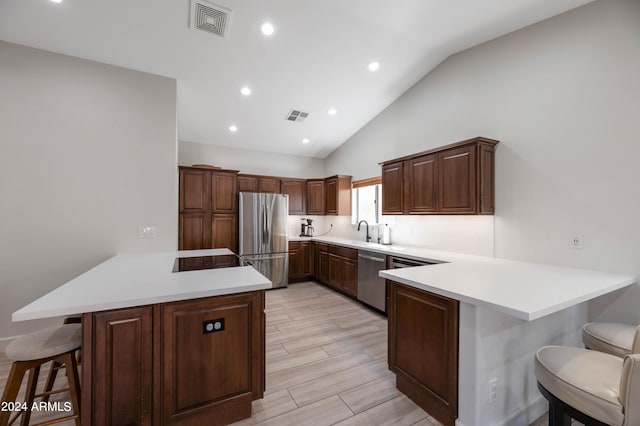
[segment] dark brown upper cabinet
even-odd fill
[[[325,194],[326,198],[325,207],[325,215],[351,215],[351,176],[333,176],[325,179]]]
[[[283,178],[281,181],[281,193],[289,195],[289,214],[294,215],[302,215],[306,214],[306,180],[302,179],[295,179]]]
[[[494,153],[497,140],[478,137],[453,144],[382,163],[382,174],[383,214],[493,214],[495,209],[494,204]]]
[[[211,178],[212,182],[211,188],[212,192],[212,211],[215,213],[235,213],[237,210],[237,204],[238,200],[237,193],[237,172],[229,171],[214,171]]]
[[[272,193],[280,193],[280,178],[271,176],[249,175],[240,174],[238,177],[238,192],[249,192]]]
[[[312,215],[325,215],[325,179],[311,179],[306,181],[307,189],[307,214]]]
[[[179,208],[180,212],[199,213],[203,213],[209,211],[210,189],[210,183],[209,178],[210,174],[209,170],[185,168],[180,168],[179,179],[180,177],[180,190]]]
[[[402,161],[382,165],[382,214],[398,215],[403,213],[404,171],[404,163]]]

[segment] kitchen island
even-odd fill
[[[14,313],[13,321],[82,314],[83,337],[81,415],[83,425],[121,424],[162,425],[226,424],[251,416],[251,400],[262,398],[265,384],[264,375],[265,343],[264,290],[271,287],[271,282],[250,266],[237,266],[227,263],[232,253],[225,249],[133,254],[115,256]],[[212,268],[219,265],[216,269],[193,270],[199,267]],[[174,273],[181,266],[188,270]]]

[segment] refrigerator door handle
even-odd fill
[[[263,244],[267,244],[268,240],[268,234],[267,227],[268,229],[267,222],[267,214],[266,207],[263,203],[262,209],[263,213],[263,227],[262,231],[263,235]]]

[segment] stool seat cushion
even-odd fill
[[[637,325],[632,325],[616,323],[588,323],[584,325],[582,332],[582,339],[585,346],[590,349],[612,354],[621,357],[631,354],[634,337],[636,331]]]
[[[535,365],[535,374],[539,383],[552,394],[575,409],[603,422],[610,425],[622,425],[624,421],[623,406],[619,398],[619,390],[620,380],[623,364],[623,359],[605,353],[579,348],[559,346],[546,346],[539,349],[536,354]]]
[[[81,347],[81,324],[68,324],[44,329],[24,335],[14,340],[7,346],[5,351],[7,358],[13,361],[28,361],[51,357],[63,354]]]

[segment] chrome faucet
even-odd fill
[[[362,220],[358,222],[357,231],[360,231],[361,224],[364,222],[366,226],[366,242],[370,242],[371,240],[371,238],[369,234],[369,226],[367,221],[366,220]]]

